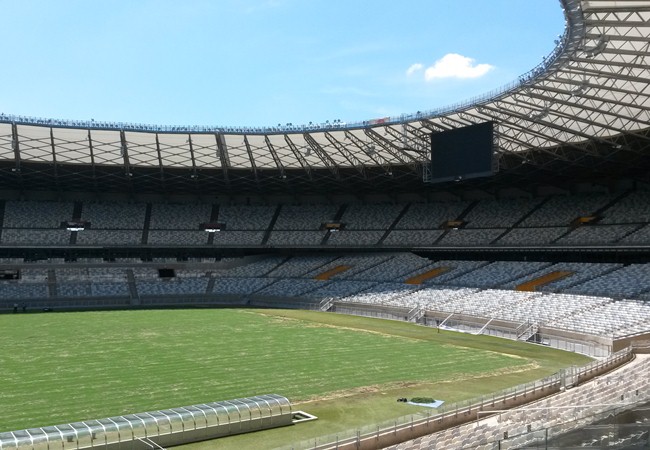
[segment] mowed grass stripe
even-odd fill
[[[291,317],[292,312],[260,313],[248,310],[169,310],[165,311],[131,311],[0,315],[0,375],[3,385],[0,395],[0,431],[68,422],[274,392],[298,401],[325,395],[331,392],[392,383],[436,381],[524,367],[531,360],[511,352],[507,355],[465,345],[460,347],[435,337],[432,329],[412,331],[387,321],[347,320],[331,314],[301,314]]]

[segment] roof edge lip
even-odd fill
[[[160,125],[136,123],[87,120],[76,120],[45,118],[0,113],[0,123],[63,128],[116,131],[128,131],[150,133],[181,134],[210,134],[251,135],[284,134],[361,129],[376,126],[398,125],[428,119],[436,118],[460,112],[498,100],[519,90],[532,86],[536,81],[569,62],[571,55],[579,49],[585,34],[584,18],[582,8],[582,0],[559,0],[566,19],[564,31],[555,41],[556,46],[539,64],[509,83],[469,99],[430,110],[404,114],[393,117],[387,117],[351,122],[343,122],[338,120],[297,125],[290,124],[273,126],[215,126],[193,125]]]

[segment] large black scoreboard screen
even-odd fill
[[[431,134],[431,182],[459,181],[465,179],[490,176],[494,174],[493,160],[494,148],[494,122],[483,123]]]

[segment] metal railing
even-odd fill
[[[542,379],[522,384],[490,394],[451,404],[444,404],[433,413],[429,410],[401,417],[376,424],[313,438],[282,447],[278,450],[328,449],[356,442],[360,443],[362,440],[377,437],[386,433],[396,433],[406,427],[413,427],[432,422],[442,423],[446,419],[465,415],[472,420],[477,417],[477,413],[500,403],[504,404],[510,400],[531,395],[541,390],[558,391],[566,385],[568,377],[570,385],[589,378],[606,370],[610,370],[630,360],[633,356],[632,348],[628,347],[602,360],[598,360],[581,367],[564,370]]]

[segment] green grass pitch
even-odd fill
[[[208,309],[204,310],[159,310],[0,315],[0,432],[269,393],[285,395],[300,408],[320,416],[320,421],[270,432],[268,444],[276,434],[278,446],[288,439],[302,439],[415,412],[412,406],[395,403],[398,396],[433,396],[451,403],[553,373],[564,366],[587,363],[587,357],[507,340],[447,332],[400,322],[305,311],[267,310]],[[254,435],[229,438],[234,448],[250,446]]]

